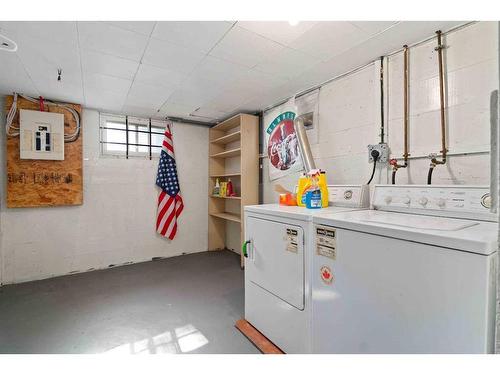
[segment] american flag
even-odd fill
[[[172,240],[175,236],[177,231],[177,219],[180,215],[183,209],[183,201],[180,192],[180,188],[177,173],[171,130],[168,124],[165,130],[163,143],[159,162],[156,183],[161,189],[158,199],[156,229],[159,234]]]

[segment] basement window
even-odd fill
[[[127,157],[156,157],[160,155],[166,125],[166,121],[122,115],[104,114],[100,114],[100,135],[101,151],[103,155],[110,155]]]

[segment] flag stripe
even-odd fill
[[[164,131],[164,137],[157,174],[156,185],[162,189],[158,197],[156,230],[159,234],[172,240],[175,236],[177,232],[177,220],[184,208],[183,200],[180,194],[180,190],[175,159],[172,135],[169,124]]]

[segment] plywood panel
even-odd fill
[[[7,180],[7,208],[71,205],[81,205],[83,201],[82,139],[82,133],[76,141],[69,143],[65,143],[65,160],[60,161],[46,160],[21,160],[19,153],[19,137],[8,137],[6,142]],[[72,133],[76,128],[76,122],[71,114],[65,109],[53,106],[48,106],[49,112],[64,113],[65,133]],[[18,109],[39,110],[39,105],[19,97],[17,104]],[[7,96],[5,104],[6,114],[12,105],[13,96]],[[71,106],[81,115],[81,105],[72,104]],[[19,110],[12,124],[18,127],[19,115]]]

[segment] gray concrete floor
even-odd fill
[[[239,266],[239,258],[236,254],[227,251],[194,254],[97,271],[14,285],[0,287],[0,353],[258,353],[257,349],[233,326],[236,320],[242,317],[244,312],[244,293],[243,272]]]

